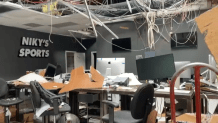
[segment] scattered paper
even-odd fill
[[[155,110],[159,113],[157,114],[162,114],[164,106],[164,98],[157,97],[156,100],[156,107]]]
[[[174,92],[177,93],[186,93],[187,94],[191,92],[188,90],[180,90],[174,89]],[[155,91],[164,92],[170,92],[170,88],[168,87],[164,87],[164,89],[159,89]]]
[[[133,73],[124,73],[117,76],[120,77],[129,77],[129,86],[130,86],[133,85],[131,86],[136,85],[141,85],[143,84],[139,82]]]
[[[214,114],[214,112],[216,108],[218,103],[218,99],[208,99],[208,107],[209,105],[208,110],[210,114]]]
[[[50,105],[43,101],[41,103],[41,107],[40,108],[36,108],[36,117],[40,117],[42,113],[49,109],[50,107]]]
[[[18,79],[17,80],[21,82],[28,83],[30,83],[32,81],[37,81],[42,83],[43,82],[48,82],[45,78],[37,74],[33,73],[29,73],[29,74],[23,76]]]

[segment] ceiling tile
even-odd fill
[[[70,22],[65,22],[63,23],[53,24],[52,27],[60,28],[69,26],[78,25],[76,23]],[[51,26],[50,24],[49,26]]]
[[[39,24],[33,23],[26,23],[28,24],[23,24],[30,27],[37,27],[44,26]]]

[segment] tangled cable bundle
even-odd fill
[[[159,28],[158,27],[155,23],[156,14],[153,12],[148,12],[146,16],[146,18],[148,25],[148,45],[150,48],[150,49],[154,48],[155,50],[154,32],[152,31],[156,30],[154,31],[159,32]]]

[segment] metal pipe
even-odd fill
[[[79,41],[78,40],[71,32],[72,31],[68,30],[70,32],[70,36],[71,34],[79,44],[86,50],[87,50],[85,46]]]
[[[65,5],[71,9],[72,9],[80,14],[85,17],[89,19],[89,16],[80,11],[75,8],[71,6],[67,3],[63,1],[58,0],[59,2]],[[97,24],[102,26],[99,22],[93,19],[93,21]]]
[[[85,0],[85,4],[89,18],[93,29],[96,37],[98,36],[96,31],[95,26],[92,19],[91,14],[89,10],[88,3],[87,5],[87,0]]]
[[[200,100],[199,98],[200,96],[200,68],[205,67],[206,67],[214,72],[218,75],[218,69],[210,65],[205,63],[196,62],[194,63],[188,64],[179,69],[172,77],[170,84],[170,93],[171,109],[171,119],[173,123],[176,123],[175,110],[175,99],[174,88],[175,82],[178,76],[184,71],[189,68],[195,67],[193,68],[197,69],[195,71],[195,80],[196,86],[197,91],[195,95],[197,96],[196,101],[196,115],[197,115],[196,119],[197,123],[201,123],[201,119],[197,119],[200,117],[201,113],[201,111],[199,107],[200,107],[200,102],[199,104]]]
[[[200,70],[201,66],[196,66],[195,69],[195,93],[196,107],[196,123],[201,123],[201,104],[200,89]]]
[[[100,22],[98,23],[101,23],[103,27],[109,31],[116,39],[119,39],[119,37],[110,29],[103,23],[93,14],[91,13],[94,18],[98,21]]]

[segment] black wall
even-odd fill
[[[65,51],[73,51],[84,52],[83,48],[77,43],[72,38],[63,36],[55,35],[51,35],[51,39],[54,43],[49,43],[49,47],[47,48],[39,47],[25,46],[21,46],[22,37],[29,37],[33,38],[46,39],[48,40],[49,36],[49,34],[26,30],[22,29],[3,26],[0,26],[0,57],[0,77],[6,79],[4,80],[9,80],[16,79],[25,74],[26,71],[34,71],[35,69],[46,68],[47,64],[50,63],[57,65],[55,64],[60,64],[62,67],[63,72],[65,72]],[[47,58],[36,58],[28,57],[24,58],[18,57],[18,53],[21,48],[38,49],[46,49],[50,50],[49,52],[50,56]]]

